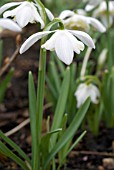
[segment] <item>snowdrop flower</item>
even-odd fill
[[[87,0],[90,2],[86,5],[85,10],[87,11],[91,11],[93,9],[103,1],[104,0]]]
[[[90,97],[91,101],[95,104],[98,104],[99,100],[97,99],[100,97],[100,93],[98,88],[94,85],[92,84],[88,84],[88,85],[84,83],[81,83],[78,87],[75,93],[75,94],[77,101],[77,108],[78,108],[85,102],[88,97]]]
[[[109,4],[109,22],[107,19],[107,5],[105,1],[104,1],[101,3],[100,4],[96,10],[95,9],[93,13],[93,17],[97,18],[96,17],[101,19],[102,23],[107,27],[112,25],[113,21],[114,13],[114,1],[110,1],[108,2]]]
[[[76,29],[80,30],[89,31],[90,25],[91,25],[96,29],[101,32],[105,32],[106,30],[106,29],[101,22],[96,19],[92,17],[83,16],[82,14],[85,14],[83,10],[83,13],[81,9],[81,12],[79,9],[78,12],[80,14],[78,14],[74,12],[69,10],[66,10],[62,12],[59,16],[59,18],[63,20],[63,25],[64,23],[65,28],[72,29]]]
[[[95,47],[94,43],[91,37],[86,33],[81,31],[69,30],[57,30],[53,31],[47,31],[41,32],[34,34],[27,39],[22,46],[21,45],[20,52],[21,54],[31,47],[34,43],[43,37],[51,33],[54,33],[49,40],[47,40],[41,47],[46,49],[47,50],[51,50],[49,51],[55,50],[56,53],[59,59],[65,63],[65,64],[70,65],[73,59],[74,53],[80,54],[81,53],[79,52],[84,50],[84,44],[92,48],[96,48]],[[80,39],[81,41],[77,40]]]
[[[0,18],[0,27],[2,27],[4,29],[8,29],[12,31],[19,32],[23,31],[22,30],[15,22],[9,19]]]
[[[41,28],[44,28],[44,22],[38,12],[38,10],[42,10],[38,8],[40,7],[38,6],[32,2],[25,1],[23,2],[14,2],[8,3],[4,5],[0,8],[0,14],[4,13],[3,14],[4,19],[5,18],[10,17],[14,17],[14,20],[18,23],[21,28],[25,27],[28,23],[32,23],[39,22],[41,24]],[[53,17],[53,16],[51,12],[47,9],[46,8],[46,12],[50,20],[51,19],[52,21]],[[8,9],[12,7],[14,7],[17,6],[15,9],[6,11]],[[4,12],[5,11],[7,12]]]

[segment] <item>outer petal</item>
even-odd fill
[[[45,7],[46,13],[50,21],[51,21],[55,18],[54,17],[50,10],[46,8]]]
[[[1,14],[6,10],[14,6],[16,6],[22,4],[24,2],[10,2],[12,3],[8,3],[4,5],[1,7],[0,8],[0,14]]]
[[[79,108],[85,101],[89,96],[88,91],[86,84],[82,83],[78,86],[78,87],[75,93],[75,95],[77,99],[77,108]]]
[[[69,42],[70,40],[73,47],[73,51],[74,51],[78,54],[80,54],[80,50],[83,51],[84,49],[84,44],[80,41],[77,40],[76,37],[75,37],[70,33],[67,31],[66,30],[66,35],[69,39]]]
[[[102,16],[101,19],[102,22],[105,26],[107,28],[113,24],[113,16],[109,16],[109,22],[108,24],[107,17],[106,16]]]
[[[86,11],[90,11],[102,2],[102,0],[90,0],[89,4],[86,5],[85,9]]]
[[[91,11],[94,7],[95,6],[91,5],[88,4],[85,8],[86,11]]]
[[[21,32],[22,30],[16,23],[9,19],[5,19],[3,18],[1,19],[0,20],[0,26],[6,29],[7,29],[17,32]]]
[[[31,17],[31,11],[30,7],[26,6],[22,9],[17,11],[16,18],[17,23],[21,26],[19,27],[23,27],[22,28],[26,26],[29,22]]]
[[[71,43],[68,38],[64,33],[60,33],[56,40],[55,45],[55,50],[57,55],[59,59],[65,63],[65,64],[70,65],[73,59],[73,54],[74,56],[73,52],[73,48]]]
[[[65,10],[62,12],[61,13],[59,16],[60,19],[65,19],[66,17],[70,17],[74,15],[75,13],[73,11],[69,10]]]
[[[29,37],[23,44],[20,49],[20,54],[24,53],[26,51],[35,43],[40,39],[45,36],[53,32],[54,31],[46,31],[42,32],[36,33]]]
[[[86,33],[82,31],[81,31],[67,30],[70,32],[75,36],[79,38],[83,43],[92,48],[96,48],[95,47],[94,43],[91,37]]]
[[[40,22],[41,26],[41,29],[44,28],[45,25],[44,22],[36,9],[33,8],[33,12],[32,10],[33,16],[35,21]]]
[[[5,18],[10,17],[14,17],[15,16],[17,12],[17,8],[16,8],[12,10],[9,10],[3,13],[3,17]]]
[[[106,29],[102,23],[96,19],[91,17],[89,17],[90,23],[93,27],[95,27],[98,31],[103,32],[107,31],[106,30]]]
[[[96,104],[98,103],[98,98],[100,97],[100,93],[98,89],[95,85],[91,84],[87,87],[89,88],[89,92],[92,102]]]

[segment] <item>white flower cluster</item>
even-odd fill
[[[74,53],[80,54],[80,52],[84,50],[84,44],[88,46],[88,47],[95,48],[94,42],[87,32],[89,31],[91,25],[95,30],[101,31],[99,32],[104,32],[107,30],[101,22],[94,18],[100,15],[101,13],[103,17],[104,12],[102,12],[106,10],[106,4],[104,4],[104,1],[100,0],[90,0],[85,9],[87,11],[91,10],[95,7],[98,6],[98,8],[94,11],[94,15],[95,17],[91,17],[86,16],[86,12],[82,10],[77,10],[77,12],[76,13],[70,10],[66,10],[62,12],[61,13],[58,18],[59,18],[64,27],[64,28],[56,30],[50,31],[44,31],[36,33],[30,36],[23,44],[20,49],[20,54],[24,53],[27,50],[36,42],[40,39],[49,34],[52,36],[40,47],[52,51],[54,49],[59,59],[66,64],[69,65],[73,62]],[[42,13],[40,5],[36,4],[37,3],[26,1],[22,1],[24,2],[14,2],[8,3],[0,7],[0,14],[3,14],[3,18],[0,19],[0,26],[3,28],[10,29],[10,30],[19,32],[29,23],[36,23],[36,22],[40,23],[42,30],[45,26],[45,24],[42,15]],[[88,85],[84,83],[83,83],[81,84],[80,84],[75,93],[75,95],[77,99],[77,107],[79,108],[84,102],[88,97],[90,97],[92,102],[96,104],[98,103],[98,98],[100,97],[100,93],[98,89],[95,85],[91,84]],[[51,22],[54,18],[53,14],[46,8],[45,7],[45,12],[50,20]],[[109,2],[109,11],[114,14],[114,2]],[[106,20],[102,19],[102,20],[105,25],[106,25]],[[110,16],[110,22],[112,22],[112,18]],[[9,19],[9,17],[13,19],[13,20]]]
[[[109,1],[108,4],[108,8],[107,10],[107,5],[105,0],[95,0],[97,1],[93,0],[89,0],[89,3],[86,5],[85,9],[86,11],[90,11],[94,9],[95,7],[95,10],[93,12],[93,17],[98,18],[100,19],[106,28],[107,28],[112,25],[114,16],[114,1]],[[108,13],[108,17],[107,18],[107,13]],[[107,11],[108,9],[108,12]]]
[[[76,14],[72,11],[68,10],[62,12],[59,17],[62,21],[65,27],[65,29],[64,30],[46,31],[40,32],[33,35],[29,37],[29,39],[25,41],[20,50],[20,54],[24,52],[29,48],[37,41],[43,37],[51,33],[54,33],[51,37],[46,43],[42,45],[42,48],[44,48],[51,51],[51,50],[55,50],[56,53],[59,59],[68,65],[71,64],[72,60],[73,60],[74,52],[78,54],[82,51],[84,50],[84,44],[92,48],[96,48],[95,47],[94,43],[91,37],[86,33],[82,31],[79,30],[81,29],[76,30],[72,30],[72,26],[68,31],[66,25],[71,23],[71,22],[77,26],[78,27],[89,27],[89,25],[91,25],[101,32],[105,32],[105,27],[97,20],[91,17],[81,16],[83,15]],[[41,28],[44,28],[45,24],[40,14],[41,12],[41,8],[36,4],[32,2],[25,1],[23,2],[14,2],[8,3],[4,5],[0,8],[0,14],[4,13],[3,14],[4,19],[5,18],[12,17],[21,29],[22,28],[26,26],[29,23],[39,22],[41,24]],[[53,14],[47,9],[45,9],[45,11],[50,20],[54,20]],[[15,24],[9,25],[12,30],[14,30],[13,25]],[[15,9],[8,10],[13,7]],[[69,17],[68,20],[64,18]],[[4,24],[5,22],[7,20],[4,20]]]

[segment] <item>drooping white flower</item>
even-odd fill
[[[93,17],[97,18],[101,18],[100,19],[105,26],[106,27],[111,26],[113,22],[114,12],[114,1],[109,1],[108,4],[108,9],[109,7],[108,11],[109,15],[109,19],[108,21],[107,14],[107,5],[105,1],[104,1],[100,3],[98,7],[98,8],[95,9],[93,13]]]
[[[99,100],[98,100],[100,96],[100,94],[99,90],[96,86],[92,84],[88,84],[88,85],[84,83],[81,83],[78,87],[75,93],[75,94],[77,101],[77,108],[78,108],[85,102],[88,97],[90,97],[91,101],[95,104],[98,104]]]
[[[87,11],[91,11],[93,9],[103,1],[104,0],[87,0],[90,2],[86,5],[85,10]]]
[[[12,31],[19,32],[23,31],[22,30],[15,22],[10,19],[0,18],[0,27],[2,27],[4,29],[8,29]]]
[[[41,10],[38,5],[37,5],[32,2],[25,1],[23,2],[14,2],[8,3],[4,5],[0,8],[0,14],[4,13],[3,14],[4,19],[5,18],[10,17],[14,17],[14,19],[19,25],[19,26],[23,28],[24,27],[29,23],[33,23],[38,22],[41,24],[41,28],[44,28],[44,22],[41,17],[39,13],[38,14],[38,10]],[[47,9],[46,8],[46,12],[49,18],[49,19],[53,19],[53,16],[51,12]],[[17,7],[12,10],[9,10],[7,9],[11,8],[12,7]],[[7,12],[6,9],[7,10],[8,10]],[[6,12],[4,12],[5,10]]]
[[[74,52],[78,54],[79,54],[81,53],[79,52],[84,50],[84,44],[92,48],[96,48],[95,47],[94,43],[91,37],[86,33],[81,31],[67,30],[57,30],[53,31],[47,31],[41,32],[34,34],[27,39],[22,46],[21,45],[20,52],[21,54],[31,47],[34,43],[43,37],[49,34],[54,32],[54,33],[49,40],[45,41],[47,42],[40,47],[47,49],[45,50],[51,50],[49,51],[55,50],[56,54],[57,54],[58,58],[66,64],[68,65],[71,64],[72,60],[73,60]],[[77,40],[80,39],[81,41]]]
[[[96,19],[95,18],[82,15],[83,13],[84,15],[84,10],[82,14],[82,10],[80,11],[79,9],[78,11],[80,14],[74,12],[69,10],[66,10],[62,12],[59,16],[60,20],[61,18],[64,24],[65,28],[72,29],[76,29],[80,30],[89,31],[90,25],[94,27],[96,29],[101,32],[105,32],[106,30],[106,29],[101,22]]]

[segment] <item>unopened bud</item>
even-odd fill
[[[106,61],[107,55],[108,50],[106,49],[107,48],[103,49],[98,59],[98,64],[100,67],[104,65],[105,61]]]

